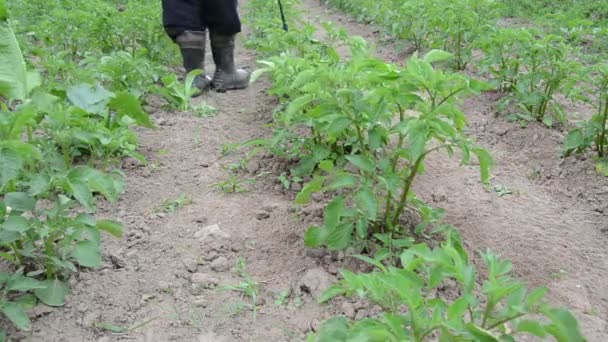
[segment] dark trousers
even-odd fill
[[[183,32],[188,30],[193,31],[201,31],[207,29],[212,30],[221,34],[232,35],[241,32],[241,24],[237,9],[237,4],[238,0],[162,0],[163,14],[163,22],[166,32],[173,40]]]

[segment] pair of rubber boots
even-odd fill
[[[205,65],[206,32],[202,31],[185,31],[175,39],[180,48],[185,68],[187,73],[193,70],[198,69],[203,70],[203,74],[196,77],[193,84],[203,92],[212,88],[219,92],[224,92],[229,90],[242,89],[247,88],[249,81],[249,74],[244,70],[235,68],[234,57],[235,35],[224,35],[214,32],[209,33],[213,58],[216,68],[215,73],[212,79],[204,74]]]

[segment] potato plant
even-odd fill
[[[580,153],[584,152],[592,148],[596,150],[598,158],[602,159],[608,156],[608,64],[601,64],[591,70],[590,74],[595,92],[592,94],[596,95],[595,104],[596,112],[590,120],[582,122],[577,127],[570,131],[565,140],[565,155],[569,155],[575,152]]]
[[[449,53],[435,50],[421,58],[413,57],[403,70],[372,57],[364,41],[356,37],[339,39],[350,47],[349,59],[341,58],[332,45],[311,39],[310,32],[292,29],[288,36],[279,34],[280,23],[259,9],[267,6],[263,0],[251,0],[248,20],[255,30],[275,33],[279,40],[266,43],[256,38],[254,46],[267,56],[252,79],[266,73],[273,83],[270,92],[282,100],[275,112],[275,133],[274,138],[249,142],[246,146],[261,145],[278,154],[300,162],[291,173],[299,177],[312,177],[297,197],[297,202],[306,203],[314,191],[323,191],[334,196],[326,208],[323,226],[310,228],[305,237],[307,244],[337,250],[358,246],[380,245],[374,259],[364,256],[359,257],[378,267],[379,272],[360,274],[342,271],[343,280],[328,291],[322,301],[341,295],[365,296],[384,310],[381,317],[352,322],[340,316],[322,325],[317,333],[309,336],[309,341],[393,341],[438,339],[445,342],[457,339],[487,341],[511,340],[520,334],[527,333],[543,338],[553,336],[562,341],[584,341],[575,318],[568,311],[552,308],[543,301],[546,290],[527,291],[524,285],[509,278],[510,263],[499,259],[490,252],[483,254],[490,273],[480,289],[477,285],[478,276],[454,230],[444,226],[446,241],[434,250],[424,244],[416,245],[400,221],[405,206],[416,206],[425,221],[416,229],[419,233],[441,215],[415,198],[410,185],[424,168],[424,160],[428,154],[442,149],[450,153],[458,150],[466,163],[472,154],[479,158],[483,181],[488,179],[491,159],[486,151],[475,146],[464,132],[466,121],[458,106],[458,97],[487,89],[486,85],[463,76],[434,69],[432,64],[452,58]],[[460,290],[459,297],[452,300],[436,297],[433,290],[448,280],[455,280]],[[393,247],[398,250],[408,247],[400,256],[394,266],[385,266],[394,252]],[[354,6],[357,2],[335,1],[345,6]],[[367,2],[375,12],[380,5]],[[296,47],[289,42],[299,35]]]
[[[94,216],[98,196],[114,203],[120,197],[125,187],[122,173],[114,168],[121,158],[129,156],[145,162],[145,158],[137,152],[138,139],[131,127],[137,125],[152,128],[154,124],[142,108],[139,98],[145,85],[136,78],[106,79],[107,73],[83,72],[72,78],[70,73],[77,74],[75,66],[83,61],[80,47],[68,48],[64,46],[36,44],[37,48],[32,48],[22,36],[13,32],[13,27],[20,28],[27,21],[11,21],[5,1],[0,0],[0,36],[3,42],[0,52],[0,161],[0,258],[8,267],[7,272],[0,273],[0,310],[17,328],[27,330],[32,326],[24,310],[36,305],[38,300],[50,306],[62,306],[69,291],[67,279],[81,268],[94,268],[102,265],[101,234],[105,232],[116,237],[122,236],[124,228],[121,223],[110,219],[99,219]],[[54,3],[14,1],[12,14],[24,14],[19,9],[27,8],[33,10],[29,14],[47,18],[45,10],[61,11],[61,7]],[[57,62],[59,67],[45,69],[46,73],[41,73],[33,68],[24,57],[19,41],[25,42],[26,53],[38,53],[42,61],[35,66],[43,68]],[[101,85],[69,84],[87,78],[92,74],[97,81],[106,81],[115,92],[108,91]],[[43,23],[33,21],[30,28],[39,29]],[[86,37],[82,36],[77,44],[86,44]],[[58,41],[49,39],[46,43],[51,44]],[[56,56],[49,51],[60,51]],[[111,82],[122,82],[114,87]],[[70,74],[69,80],[61,78]],[[0,331],[0,340],[5,334]]]
[[[551,337],[560,342],[585,342],[575,317],[566,310],[550,306],[545,299],[548,290],[544,288],[528,290],[526,286],[510,276],[512,266],[509,261],[503,260],[489,250],[482,255],[488,276],[482,279],[475,267],[471,264],[458,235],[455,231],[451,231],[447,240],[440,246],[432,249],[425,245],[415,245],[400,255],[400,267],[386,266],[376,260],[361,257],[378,268],[375,272],[360,275],[346,270],[341,271],[343,279],[328,290],[319,301],[324,302],[338,296],[361,297],[381,307],[383,313],[378,317],[371,317],[352,322],[342,316],[337,316],[323,323],[316,334],[311,334],[306,341],[427,341],[431,340],[444,341],[464,340],[469,341],[514,341],[526,335],[544,339]],[[438,289],[447,284],[455,284],[457,297],[446,299],[438,296]]]

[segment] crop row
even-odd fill
[[[125,189],[124,177],[119,168],[123,158],[130,157],[145,163],[145,157],[137,153],[138,139],[132,127],[136,125],[151,128],[155,126],[142,107],[143,95],[151,91],[160,74],[166,71],[162,64],[172,52],[155,20],[161,9],[144,3],[130,2],[132,9],[121,8],[107,1],[10,1],[0,0],[0,158],[0,264],[4,272],[0,272],[0,312],[21,330],[30,330],[31,324],[26,312],[40,301],[48,306],[62,306],[69,292],[68,281],[72,274],[84,268],[94,268],[102,265],[102,232],[121,237],[125,228],[119,221],[96,218],[96,204],[100,201],[116,202]],[[0,342],[7,338],[0,328]]]
[[[568,123],[568,112],[556,95],[560,94],[570,101],[586,103],[596,109],[592,117],[577,123],[567,136],[564,143],[564,155],[596,150],[598,158],[598,170],[602,170],[608,145],[608,65],[604,61],[594,62],[600,55],[584,55],[581,50],[589,45],[605,46],[606,29],[599,24],[598,29],[583,30],[583,24],[591,25],[588,19],[575,17],[570,20],[559,20],[561,31],[554,28],[555,22],[544,30],[530,27],[516,28],[502,23],[504,13],[511,13],[517,8],[528,8],[520,1],[468,0],[443,0],[405,1],[384,0],[371,2],[366,0],[343,1],[339,0],[323,0],[328,3],[352,14],[358,19],[385,27],[389,34],[409,42],[416,51],[440,48],[453,53],[452,67],[460,71],[470,66],[488,78],[493,87],[504,95],[498,107],[499,111],[509,113],[508,119],[520,121],[523,125],[531,121],[538,121],[550,126]],[[601,8],[598,3],[586,2],[585,8]],[[568,12],[570,16],[582,16],[591,14]],[[558,13],[544,21],[557,20]]]
[[[311,227],[305,234],[306,245],[346,251],[377,267],[376,271],[368,274],[356,274],[346,270],[341,272],[343,279],[326,293],[321,301],[327,301],[337,296],[362,296],[383,308],[383,316],[352,322],[341,316],[325,322],[316,334],[309,336],[309,341],[364,340],[384,341],[423,340],[434,337],[445,341],[457,339],[487,341],[512,340],[518,335],[527,333],[540,337],[554,336],[558,341],[583,341],[575,318],[568,311],[551,307],[543,300],[546,289],[527,290],[526,286],[510,277],[511,263],[499,258],[490,251],[481,254],[489,272],[483,279],[471,263],[456,230],[442,223],[442,212],[427,205],[417,198],[411,187],[417,176],[425,170],[425,161],[429,154],[441,151],[460,156],[462,164],[467,164],[473,156],[479,161],[482,182],[488,181],[491,158],[487,151],[477,146],[466,134],[466,117],[459,108],[459,99],[489,89],[491,85],[436,67],[454,62],[458,55],[433,48],[422,57],[412,56],[402,68],[375,58],[362,38],[352,37],[329,23],[324,24],[326,41],[315,39],[316,28],[300,19],[296,1],[283,1],[288,13],[290,32],[283,32],[278,12],[267,10],[266,0],[249,0],[246,18],[253,31],[247,43],[262,55],[261,66],[253,75],[254,80],[264,74],[273,81],[269,93],[281,100],[274,113],[274,138],[253,141],[246,145],[262,146],[276,155],[298,162],[290,176],[308,180],[296,198],[297,204],[306,204],[313,193],[323,192],[333,197],[325,209],[324,225]],[[459,295],[456,299],[435,297],[436,289],[450,279],[456,282]],[[432,248],[419,240],[427,237],[444,238],[438,247]],[[346,46],[350,51],[339,53],[336,46]]]

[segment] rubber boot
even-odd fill
[[[235,35],[224,35],[211,31],[210,36],[213,58],[216,68],[212,83],[212,87],[219,92],[224,92],[228,90],[241,89],[247,88],[249,84],[249,73],[242,69],[236,69],[234,61]]]
[[[204,67],[206,42],[206,32],[202,31],[185,31],[176,38],[176,42],[180,48],[183,60],[183,64],[187,74],[193,70],[198,69],[203,70],[203,74],[196,77],[193,84],[202,91],[208,90],[211,86],[211,79],[204,74],[205,66]]]

